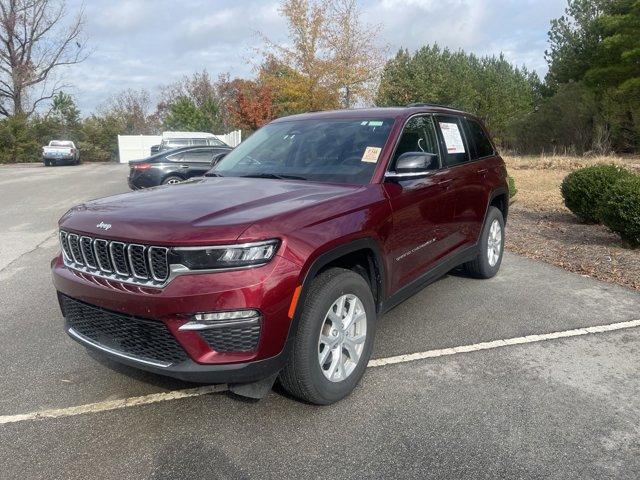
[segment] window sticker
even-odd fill
[[[362,162],[373,163],[377,163],[379,155],[380,155],[381,149],[380,147],[374,147],[368,146],[365,150],[361,160]]]
[[[384,122],[382,121],[369,121],[368,124],[369,126],[374,127],[382,126]]]
[[[448,154],[452,154],[465,153],[465,148],[459,128],[457,123],[451,123],[439,122],[440,127],[442,132],[447,150]]]

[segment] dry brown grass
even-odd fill
[[[550,156],[546,155],[532,156],[520,156],[504,155],[503,157],[507,165],[510,170],[519,170],[523,169],[530,170],[554,170],[571,171],[588,166],[603,164],[614,164],[626,167],[633,170],[640,170],[640,157],[636,156],[617,156],[613,155],[599,156],[574,156],[558,155]]]
[[[616,164],[640,172],[640,157],[634,156],[625,157],[617,156],[590,156],[586,157],[570,156],[516,156],[504,155],[504,159],[509,173],[515,180],[518,193],[515,199],[522,207],[537,211],[547,210],[556,211],[566,211],[560,191],[560,186],[565,176],[571,171],[588,166],[600,164]]]
[[[507,248],[512,251],[559,266],[568,270],[626,286],[640,291],[640,249],[632,250],[604,226],[583,224],[564,206],[560,188],[562,181],[566,175],[575,169],[598,164],[618,164],[640,173],[640,157],[582,157],[560,156],[524,157],[504,156],[510,176],[514,178],[518,192],[509,214],[509,233],[507,237]]]

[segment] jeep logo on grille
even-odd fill
[[[112,225],[107,223],[101,222],[95,226],[98,228],[100,228],[105,230],[106,231],[110,229]]]

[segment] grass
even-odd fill
[[[604,226],[582,223],[565,207],[560,190],[560,186],[565,176],[575,169],[598,164],[612,164],[621,165],[640,174],[640,157],[599,156],[595,157],[555,156],[516,156],[504,155],[509,173],[514,179],[518,192],[510,209],[507,248],[517,253],[553,264],[570,271],[626,286],[640,291],[640,249],[632,249]]]
[[[588,166],[600,164],[613,164],[620,165],[640,173],[640,157],[602,156],[583,157],[573,156],[518,156],[504,155],[504,159],[510,175],[514,178],[518,191],[515,200],[521,207],[536,211],[548,210],[555,211],[565,210],[560,190],[560,186],[565,176],[571,171]]]

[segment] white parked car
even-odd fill
[[[42,159],[45,166],[54,166],[62,164],[69,164],[76,165],[80,163],[80,154],[73,141],[59,140],[51,140],[49,145],[43,147]]]
[[[163,132],[161,143],[151,147],[151,155],[162,151],[181,147],[194,146],[230,147],[228,145],[217,138],[213,134],[205,132]]]

